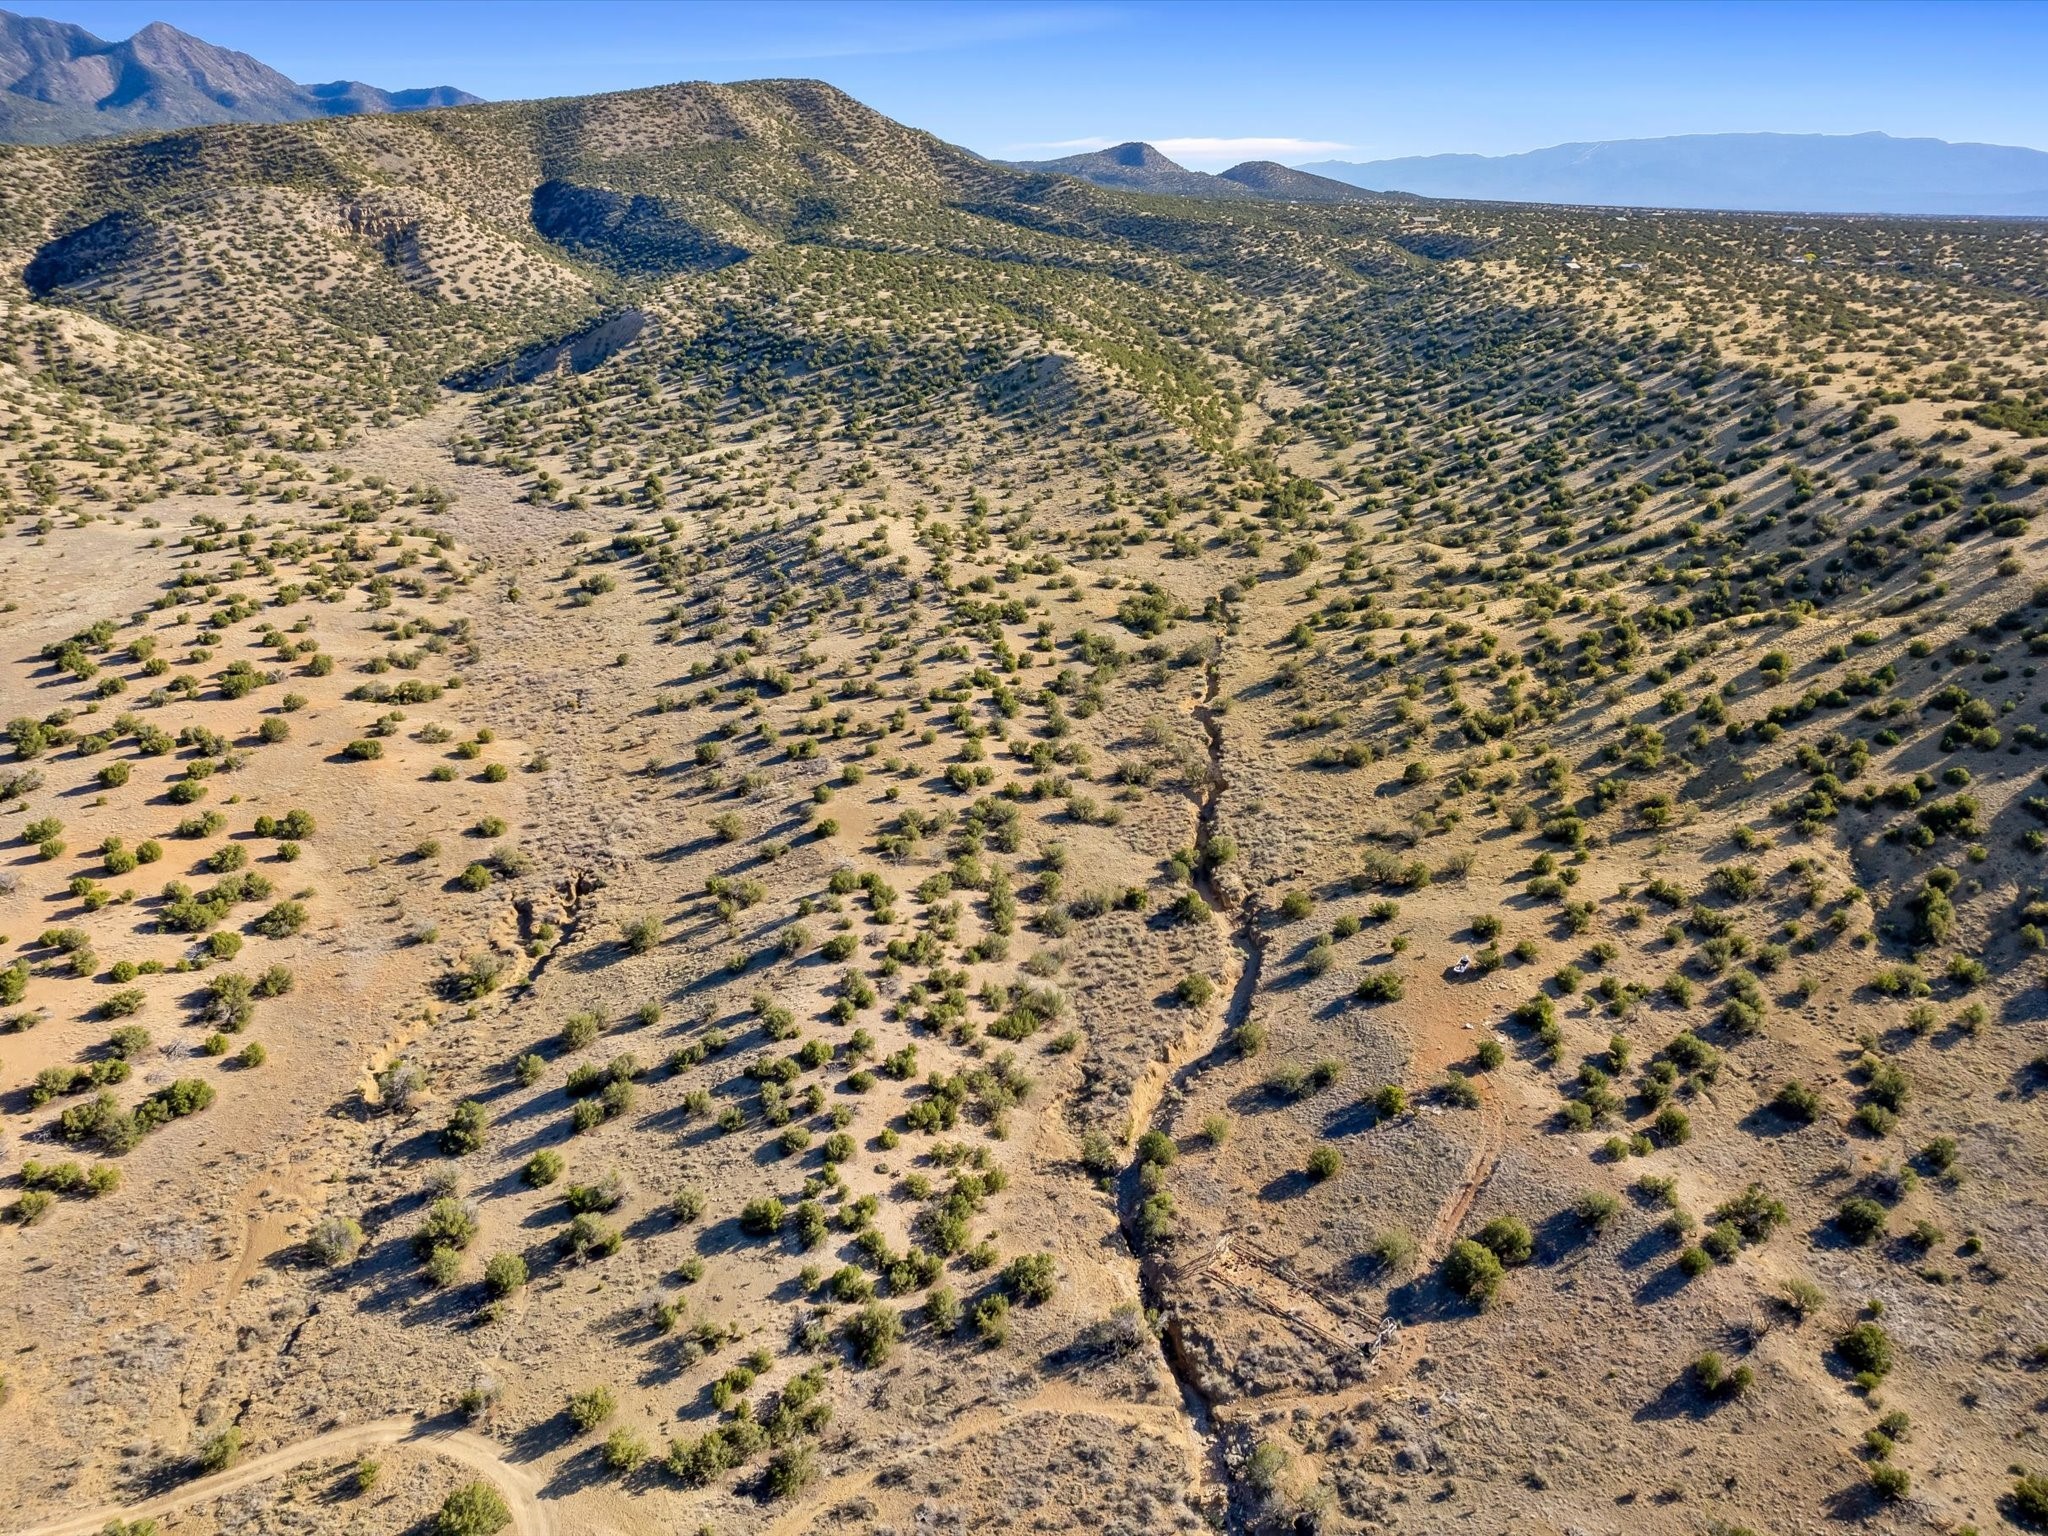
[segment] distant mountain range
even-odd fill
[[[1352,163],[1331,160],[1303,166],[1303,172],[1360,186],[1395,188],[1433,198],[1571,204],[1826,213],[2022,216],[2048,216],[2048,153],[2026,148],[1896,137],[1874,132],[1854,135],[1716,134],[1570,144],[1507,156],[1449,154]]]
[[[1268,161],[1247,161],[1214,176],[1183,167],[1146,142],[1133,142],[1047,161],[1003,162],[1017,169],[1070,175],[1105,188],[1189,197],[1324,202],[1382,203],[1389,199],[1354,182],[1324,177]]]
[[[1140,141],[1052,160],[998,163],[1029,171],[1063,174],[1106,188],[1196,198],[1336,203],[1387,203],[1419,198],[1810,213],[1863,213],[2048,217],[2048,151],[1872,134],[1853,135],[1715,134],[1568,144],[1506,156],[1451,154],[1357,162],[1323,161],[1294,168],[1267,161],[1246,162],[1214,175],[1184,167]],[[474,104],[482,99],[449,86],[388,91],[355,80],[301,85],[247,54],[219,47],[158,21],[122,41],[108,42],[76,25],[0,11],[0,142],[47,143],[238,122],[272,123]]]
[[[162,23],[152,23],[122,42],[108,42],[75,25],[0,11],[0,142],[42,143],[233,122],[285,122],[332,116],[411,111],[478,102],[481,98],[447,86],[389,92],[354,80],[303,86],[244,53],[218,47]]]

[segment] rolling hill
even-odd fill
[[[1133,141],[1096,151],[1085,152],[1048,161],[1014,162],[1016,168],[1076,177],[1101,187],[1166,195],[1219,198],[1242,198],[1256,195],[1254,189],[1182,167],[1149,144]]]
[[[1383,195],[1345,181],[1314,175],[1269,161],[1247,161],[1215,175],[1186,169],[1146,142],[1129,142],[1102,150],[1077,154],[1050,161],[1000,162],[1018,169],[1071,176],[1105,188],[1170,196],[1222,199],[1258,198],[1267,200],[1336,203],[1367,203],[1386,200]]]
[[[1261,197],[1289,201],[1339,203],[1363,203],[1407,200],[1329,177],[1321,176],[1270,161],[1246,161],[1218,173],[1218,178],[1250,189]]]

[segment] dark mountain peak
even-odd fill
[[[482,98],[456,88],[445,86],[387,91],[360,81],[344,80],[309,85],[304,88],[311,97],[321,104],[323,112],[332,115],[353,115],[416,111],[481,103]]]
[[[0,10],[0,69],[10,68],[18,58],[39,61],[49,58],[74,57],[81,53],[100,51],[110,46],[86,29],[72,24]]]
[[[1050,161],[1018,162],[1019,168],[1074,176],[1100,186],[1168,195],[1210,198],[1238,198],[1257,195],[1249,189],[1223,179],[1180,166],[1148,143],[1132,141],[1101,150],[1085,152]]]
[[[170,49],[193,45],[213,52],[211,46],[166,22],[154,21],[138,29],[128,40],[131,47],[138,50],[159,48]]]
[[[247,54],[216,46],[162,22],[153,22],[108,51],[112,57],[121,57],[144,69],[185,83],[203,95],[229,108],[244,100],[265,108],[291,100],[300,90],[296,83]]]
[[[1146,141],[1131,141],[1100,150],[1085,152],[1050,161],[1018,162],[1018,168],[1069,175],[1108,188],[1212,199],[1262,199],[1300,202],[1373,203],[1400,200],[1401,194],[1389,196],[1326,177],[1317,176],[1270,161],[1247,161],[1216,176],[1182,167]]]
[[[0,141],[49,142],[231,122],[281,122],[344,114],[404,111],[474,102],[477,98],[445,86],[391,93],[357,82],[338,82],[324,87],[304,87],[248,54],[217,46],[163,21],[150,22],[124,41],[108,42],[77,26],[0,11]]]
[[[1096,152],[1101,158],[1119,165],[1148,170],[1185,173],[1186,168],[1180,166],[1148,143],[1140,141],[1130,141]]]

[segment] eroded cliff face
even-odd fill
[[[664,199],[551,180],[533,190],[532,219],[536,231],[568,251],[618,272],[640,275],[715,270],[746,259],[750,252],[707,225],[691,218]]]
[[[527,349],[507,361],[460,375],[448,381],[455,387],[475,391],[495,389],[510,384],[528,383],[565,371],[581,374],[592,370],[634,342],[648,328],[649,316],[639,309],[625,309],[556,341]]]

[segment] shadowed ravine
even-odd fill
[[[1221,1009],[1204,1009],[1202,1019],[1171,1047],[1157,1074],[1140,1083],[1134,1096],[1130,1128],[1132,1158],[1117,1181],[1119,1228],[1138,1268],[1145,1305],[1157,1318],[1164,1361],[1178,1383],[1188,1416],[1207,1447],[1211,1473],[1225,1490],[1224,1530],[1235,1532],[1246,1528],[1233,1470],[1243,1454],[1218,1422],[1194,1367],[1184,1356],[1166,1284],[1167,1268],[1156,1254],[1148,1257],[1138,1222],[1145,1195],[1142,1160],[1135,1155],[1136,1142],[1151,1130],[1166,1131],[1173,1107],[1201,1074],[1218,1064],[1234,1032],[1248,1019],[1260,982],[1264,954],[1256,901],[1224,892],[1199,854],[1217,833],[1221,799],[1227,787],[1221,714],[1215,707],[1221,684],[1221,640],[1207,663],[1204,695],[1193,711],[1206,734],[1208,761],[1195,816],[1197,862],[1191,881],[1213,912],[1230,924],[1229,951],[1236,956],[1227,1002]]]

